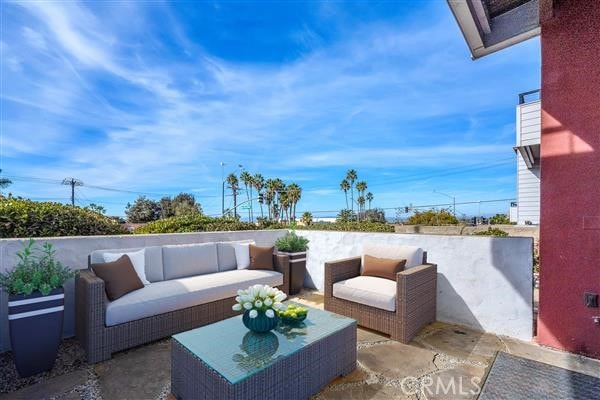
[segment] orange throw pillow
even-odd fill
[[[98,277],[104,281],[106,294],[109,300],[112,301],[132,291],[143,288],[144,285],[137,274],[130,259],[126,254],[115,261],[104,263],[92,264],[91,268]]]
[[[274,247],[261,247],[251,244],[249,245],[250,259],[250,264],[249,269],[274,270],[273,259]]]
[[[394,259],[378,258],[364,254],[364,262],[362,276],[373,276],[392,280],[396,282],[396,274],[404,270],[407,260],[405,259],[398,260]]]

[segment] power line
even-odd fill
[[[137,191],[96,185],[85,184],[86,187],[99,190],[132,194],[144,195],[152,197],[171,196],[173,193],[157,193]],[[9,176],[9,178],[18,181],[27,181],[40,183],[47,184],[62,184],[63,180],[24,176]],[[215,195],[202,195],[198,196],[195,194],[193,195],[197,198],[215,198],[221,196]]]
[[[456,205],[469,205],[483,203],[505,202],[517,200],[514,198],[505,198],[503,199],[480,200],[474,201],[468,201],[452,203],[424,204],[426,205],[409,205],[390,207],[378,207],[378,209],[385,210],[393,210],[405,208],[413,209],[428,208],[444,207]],[[303,210],[298,213],[302,213],[307,211],[313,213],[336,213],[341,210]]]

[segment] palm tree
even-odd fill
[[[232,173],[227,176],[226,181],[228,185],[228,187],[232,190],[234,210],[234,215],[237,219],[237,192],[239,189],[239,182],[237,176],[233,173]]]
[[[365,181],[360,181],[356,183],[356,188],[358,192],[358,196],[361,197],[363,197],[363,201],[364,199],[364,192],[367,188],[367,185]],[[359,214],[363,211],[362,209],[363,207],[359,204],[360,207],[359,208],[358,214],[361,215]],[[363,202],[363,206],[364,206],[364,201]]]
[[[287,197],[290,203],[291,211],[291,220],[295,222],[296,214],[296,206],[301,197],[301,193],[302,189],[299,185],[295,183],[291,183],[291,184],[287,186]]]
[[[351,169],[347,171],[345,180],[346,179],[347,180],[350,186],[351,196],[351,210],[353,213],[354,207],[354,189],[353,191],[354,186],[354,182],[355,182],[357,178],[357,174],[356,170],[352,169]]]
[[[369,211],[371,208],[371,204],[374,198],[373,194],[370,192],[369,191],[366,195],[366,200],[368,201],[368,205]]]
[[[309,226],[312,222],[313,218],[312,213],[308,211],[305,211],[302,215],[301,219],[302,223],[304,223],[305,226]]]
[[[252,180],[252,176],[249,172],[245,171],[243,171],[240,175],[240,179],[245,186],[246,195],[248,203],[250,203],[251,197],[251,191],[252,187],[251,184]],[[251,221],[251,204],[248,210],[248,220]],[[249,189],[250,187],[250,191],[249,193]]]
[[[361,214],[360,209],[364,208],[365,202],[365,197],[361,195],[357,198],[357,202],[359,206],[359,211],[358,218],[360,221],[360,216]]]
[[[349,208],[348,203],[348,198],[347,194],[349,189],[350,191],[350,185],[348,181],[349,180],[343,179],[340,184],[340,188],[345,194],[346,205],[346,209],[348,209]]]
[[[270,179],[272,178],[266,180],[265,185],[266,189],[265,200],[266,201],[269,213],[269,219],[275,218],[274,217],[271,206],[274,200],[276,200],[276,195],[279,189],[281,180],[277,179]]]
[[[279,214],[281,219],[285,218],[284,217],[284,211],[287,219],[288,212],[289,200],[287,194],[287,188],[284,182],[280,179],[276,177],[277,187],[277,196],[280,209]]]
[[[258,194],[260,195],[262,191],[265,187],[265,181],[263,177],[260,173],[255,173],[252,180],[252,184],[256,189]],[[264,217],[263,212],[263,204],[261,201],[260,205],[261,213],[261,217]]]

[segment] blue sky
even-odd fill
[[[138,196],[134,193],[101,190],[92,186],[148,193],[153,198],[185,191],[194,193],[208,214],[220,213],[221,161],[227,162],[226,174],[241,164],[248,170],[302,185],[303,194],[297,210],[338,210],[345,205],[339,183],[348,168],[355,168],[374,194],[373,206],[384,207],[444,203],[450,201],[433,189],[456,196],[457,202],[515,198],[515,108],[518,93],[540,87],[540,50],[537,38],[473,62],[445,0],[383,2],[143,2],[1,2],[1,169],[13,179],[12,194],[67,202],[69,190],[57,182],[72,175],[86,184],[76,190],[79,204],[93,202],[104,205],[112,215],[123,215],[124,205]],[[482,213],[506,211],[508,203],[484,204]],[[476,205],[456,207],[459,212],[470,214],[477,211]]]

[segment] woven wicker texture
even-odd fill
[[[176,340],[172,341],[171,391],[179,399],[204,399],[208,400],[227,399],[255,400],[274,399],[307,399],[337,377],[349,374],[356,368],[356,347],[357,335],[356,324],[351,324],[326,337],[306,345],[294,353],[281,357],[264,369],[234,384],[231,383],[201,360]],[[218,343],[221,337],[215,337],[213,342]]]
[[[325,288],[324,309],[356,319],[359,325],[388,334],[394,340],[407,344],[421,328],[435,320],[436,312],[437,272],[437,265],[428,263],[400,272],[396,275],[397,288],[396,301],[396,310],[392,312],[338,298],[333,296],[333,283],[360,276],[361,257],[356,257],[325,263]]]
[[[103,281],[90,270],[82,270],[76,280],[76,335],[86,352],[87,362],[96,363],[110,358],[112,353],[164,338],[174,334],[212,323],[239,314],[231,309],[235,297],[228,298],[129,322],[109,327],[105,326],[105,317],[107,300]],[[275,270],[283,273],[283,285],[279,286],[280,290],[287,291],[289,287],[289,261],[286,255],[274,255],[274,262]]]

